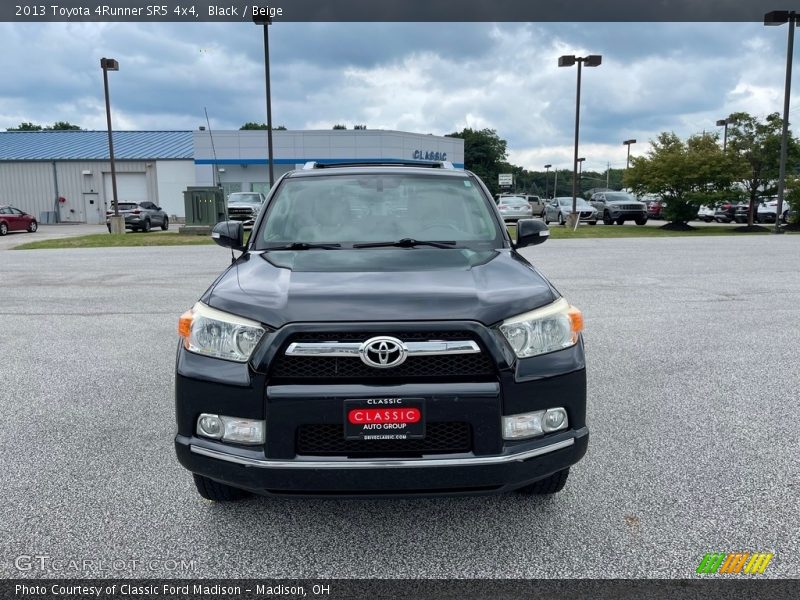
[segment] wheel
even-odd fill
[[[108,225],[107,223],[107,228],[109,233],[111,233],[111,227],[110,222]]]
[[[603,215],[603,223],[606,225],[613,225],[613,220],[607,210]]]
[[[169,228],[169,219],[166,217],[165,216],[161,225],[161,229],[164,231],[168,230]]]
[[[37,231],[38,227],[38,223],[34,220],[29,224],[28,231],[29,232],[33,233]]]
[[[565,224],[564,220],[563,215],[560,211],[558,214],[558,224],[563,226]]]
[[[200,475],[193,474],[194,483],[199,494],[205,499],[219,502],[226,501],[234,501],[242,499],[250,495],[249,492],[220,483]]]
[[[648,219],[646,218],[637,218],[635,221],[636,225],[641,226],[645,225],[646,224]]]
[[[593,226],[597,224],[597,221],[589,221],[588,224]]]
[[[0,224],[0,236],[5,236],[8,232],[8,228],[7,224],[4,222]]]
[[[550,221],[545,213],[542,218],[545,224],[545,225],[549,225]]]
[[[617,225],[623,225],[625,221],[623,220],[625,219],[617,219],[616,222]]]
[[[151,223],[149,219],[146,219],[144,222],[143,231],[145,232],[149,232],[151,229]]]
[[[567,481],[569,473],[569,468],[555,473],[544,479],[542,479],[522,488],[515,490],[519,493],[527,495],[532,495],[553,494],[561,491],[564,487]]]

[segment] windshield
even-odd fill
[[[511,197],[507,198],[501,198],[499,203],[504,205],[515,206],[524,206],[528,205],[528,201],[523,198],[515,197]]]
[[[558,201],[561,206],[572,206],[572,198],[558,198]],[[580,198],[576,198],[576,206],[588,206],[588,203],[584,199]]]
[[[254,193],[231,193],[228,198],[229,202],[240,202],[258,204],[262,204],[262,199],[260,194]]]
[[[468,176],[432,176],[420,174],[377,174],[365,173],[291,178],[285,179],[269,204],[268,212],[256,237],[256,249],[268,249],[297,242],[339,244],[344,248],[363,242],[387,242],[405,239],[428,241],[444,240],[458,242],[462,247],[467,241],[487,248],[504,245],[502,233],[484,196]]]
[[[635,197],[626,193],[621,192],[617,193],[606,193],[606,201],[616,201],[635,202],[637,201]]]

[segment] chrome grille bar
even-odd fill
[[[295,342],[290,344],[284,353],[288,356],[342,357],[359,357],[362,344],[361,342],[348,342],[327,341],[323,342]],[[426,356],[464,354],[473,354],[480,353],[480,349],[477,343],[469,340],[459,341],[432,341],[424,341],[402,342],[408,356]]]

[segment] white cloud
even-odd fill
[[[739,109],[761,115],[781,109],[785,40],[757,24],[650,24],[646,23],[528,24],[340,24],[286,24],[271,32],[273,122],[293,128],[329,129],[334,123],[442,134],[469,127],[494,129],[507,141],[511,161],[538,170],[545,162],[571,168],[575,102],[575,68],[559,69],[556,63],[560,54],[604,54],[600,68],[584,69],[580,148],[588,171],[625,165],[624,138],[639,139],[633,151],[645,152],[648,141],[665,129],[684,135],[715,128],[715,120]],[[64,119],[88,128],[105,128],[99,57],[112,56],[120,60],[121,72],[111,74],[111,92],[115,128],[145,129],[195,128],[204,122],[203,107],[208,107],[213,129],[236,128],[247,120],[264,121],[263,46],[257,28],[240,24],[0,24],[0,51],[9,58],[0,97],[0,128],[13,126],[24,120],[46,124]]]

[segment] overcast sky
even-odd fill
[[[558,69],[559,54],[603,54],[603,66],[583,70],[580,155],[585,156],[584,170],[625,166],[624,139],[637,138],[632,154],[645,152],[648,140],[667,129],[683,135],[717,129],[714,121],[740,109],[758,115],[782,110],[787,27],[767,28],[758,23],[500,23],[360,23],[279,23],[270,27],[273,123],[292,129],[330,129],[334,123],[365,124],[371,129],[392,129],[441,135],[468,127],[495,129],[508,143],[510,161],[539,171],[545,163],[571,168],[574,129],[576,68]],[[107,56],[119,59],[121,71],[109,74],[115,129],[193,129],[204,123],[204,106],[208,110],[212,129],[238,129],[245,121],[265,121],[262,29],[248,23],[79,23],[19,24],[0,23],[3,82],[0,86],[0,128],[14,127],[24,120],[44,124],[64,119],[87,129],[106,129],[99,58]]]

